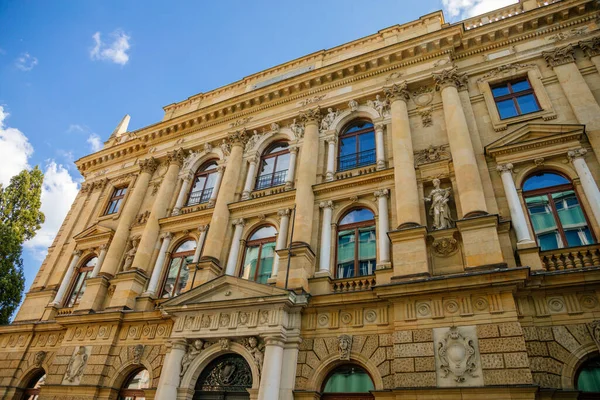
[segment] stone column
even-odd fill
[[[575,168],[580,179],[582,187],[595,218],[596,222],[600,225],[600,192],[596,183],[585,161],[584,157],[587,152],[587,149],[580,148],[582,149],[573,150],[568,152],[568,156]]]
[[[328,144],[327,162],[326,177],[326,181],[331,181],[334,179],[335,171],[335,149],[337,141],[337,136],[330,136],[325,139]]]
[[[280,391],[278,400],[294,400],[294,395],[293,393],[295,386],[296,373],[299,350],[299,346],[302,341],[299,337],[295,337],[291,338],[287,336],[285,346],[284,344],[283,363],[281,372]]]
[[[283,362],[284,343],[282,339],[277,337],[267,337],[265,340],[265,351],[258,396],[258,400],[269,400],[278,399],[280,387],[282,366]]]
[[[542,53],[548,65],[553,68],[558,80],[579,123],[586,125],[586,133],[592,147],[597,157],[600,157],[600,107],[589,87],[575,63],[575,53],[572,44],[552,51]]]
[[[173,236],[172,233],[168,232],[163,235],[163,240],[159,252],[157,259],[154,266],[149,284],[145,294],[151,297],[156,296],[156,292],[158,285],[160,279],[162,274],[163,268],[165,264],[165,260],[168,254],[169,246]]]
[[[225,168],[222,164],[217,167],[217,173],[213,190],[211,194],[211,196],[208,202],[208,206],[210,207],[214,207],[216,203],[224,172]]]
[[[227,263],[226,268],[225,274],[228,275],[233,276],[235,273],[236,266],[241,246],[241,242],[243,231],[245,224],[244,219],[239,219],[232,221],[232,223],[235,227],[234,233]]]
[[[280,225],[276,243],[276,250],[286,249],[287,243],[287,235],[289,223],[290,213],[290,209],[286,209],[278,210],[278,216],[280,219]],[[275,252],[274,260],[271,277],[276,277],[278,273],[280,259],[279,255]]]
[[[242,200],[246,200],[250,198],[250,194],[253,189],[253,186],[255,179],[257,164],[261,158],[257,156],[253,156],[248,159],[249,165],[245,182],[244,189],[242,195]]]
[[[54,299],[50,304],[50,305],[58,307],[62,304],[65,295],[71,283],[73,276],[78,264],[80,257],[82,253],[79,249],[73,252],[73,256],[61,283]]]
[[[208,225],[202,225],[197,228],[200,233],[197,243],[197,244],[193,258],[192,263],[196,263],[199,261],[206,236],[207,228],[208,230]]]
[[[383,132],[384,128],[384,123],[375,123],[376,155],[376,169],[379,170],[385,169],[386,165],[385,156],[385,145]]]
[[[210,229],[207,235],[203,257],[209,257],[214,260],[219,260],[221,256],[221,251],[226,245],[226,236],[230,214],[228,204],[234,201],[236,187],[242,167],[242,159],[244,144],[246,139],[244,130],[229,134],[226,144],[231,148],[230,153],[227,159],[227,167],[223,176],[221,184],[223,190],[217,198],[210,224]]]
[[[456,67],[433,74],[436,85],[436,90],[441,91],[447,134],[450,146],[463,216],[468,217],[487,214],[487,208],[481,179],[464,111],[462,107],[458,89],[466,89],[467,78],[465,74],[459,74]]]
[[[292,189],[294,186],[296,162],[298,150],[298,146],[296,145],[289,146],[290,157],[289,162],[288,171],[286,176],[285,189],[288,190]]]
[[[510,163],[497,166],[497,171],[500,173],[509,207],[512,223],[518,242],[530,242],[532,241],[525,217],[512,175],[513,165]]]
[[[595,37],[588,40],[578,42],[579,46],[583,51],[588,58],[593,62],[598,72],[600,73],[600,37]]]
[[[104,244],[99,247],[100,251],[97,262],[95,266],[90,275],[90,279],[96,277],[101,269],[103,263],[107,253],[108,245],[109,244]]]
[[[119,217],[119,221],[101,269],[100,273],[111,277],[115,275],[127,244],[131,225],[137,214],[147,191],[149,182],[154,172],[158,166],[157,160],[152,157],[140,162],[140,172],[130,196],[128,196],[127,200]]]
[[[409,95],[406,81],[383,89],[391,104],[391,129],[395,190],[395,204],[398,227],[421,226],[420,206],[414,160],[411,132],[407,107]]]
[[[332,211],[334,206],[332,201],[324,201],[319,205],[323,210],[323,214],[321,234],[320,256],[319,265],[319,270],[314,276],[331,276],[330,260],[331,256]]]
[[[181,187],[174,207],[171,215],[175,216],[180,214],[181,208],[184,207],[184,203],[189,192],[191,183],[194,178],[194,174],[192,172],[188,172],[183,178]]]
[[[378,232],[377,232],[379,260],[378,267],[383,266],[388,266],[390,263],[390,244],[388,236],[389,227],[388,196],[389,192],[388,189],[374,191],[374,195],[378,202]]]
[[[167,344],[168,352],[165,357],[156,393],[154,399],[157,400],[171,400],[177,398],[177,391],[180,382],[181,364],[183,358],[186,352],[188,346],[186,341],[182,339],[177,339]]]
[[[168,167],[161,184],[155,199],[149,216],[145,226],[132,264],[133,268],[144,271],[148,271],[150,267],[150,262],[158,237],[160,229],[159,220],[167,216],[167,210],[177,182],[177,177],[185,157],[185,152],[181,148],[167,154],[167,159]]]

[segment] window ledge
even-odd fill
[[[277,185],[279,186],[274,186],[267,188],[251,192],[250,197],[245,200],[250,200],[267,196],[282,193],[290,190],[293,188],[289,188],[284,185]]]
[[[377,166],[374,162],[374,164],[367,165],[362,167],[340,171],[335,173],[335,180],[344,179],[367,174],[372,173],[377,171]]]
[[[507,129],[509,125],[523,122],[539,118],[543,118],[544,121],[552,120],[557,118],[557,114],[551,110],[541,110],[521,115],[500,120],[500,123],[494,124],[494,128],[496,132],[502,131]]]

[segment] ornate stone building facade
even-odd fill
[[[162,122],[131,132],[127,115],[99,152],[76,161],[85,181],[12,325],[0,327],[0,397],[52,399],[404,399],[438,398],[451,399],[574,399],[599,390],[600,281],[600,6],[596,0],[541,1],[524,0],[512,6],[455,24],[445,23],[441,11],[332,49],[312,54],[166,107]]]

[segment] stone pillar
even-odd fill
[[[290,338],[288,337],[284,346],[283,359],[283,363],[281,373],[280,390],[278,400],[294,400],[294,396],[293,392],[295,387],[295,382],[299,350],[299,346],[302,340],[299,338]]]
[[[421,226],[419,192],[417,186],[417,181],[414,163],[414,157],[409,119],[407,107],[407,103],[409,96],[406,81],[383,89],[391,104],[391,129],[395,190],[395,204],[398,227]]]
[[[194,178],[194,173],[190,172],[183,177],[183,178],[181,187],[174,207],[171,215],[175,216],[180,214],[181,208],[184,208],[184,203],[189,192],[191,183]]]
[[[384,128],[384,123],[375,123],[376,155],[376,169],[379,170],[385,169],[386,165],[385,156],[385,145],[383,132]]]
[[[72,278],[73,280],[73,275],[77,267],[80,257],[82,253],[79,249],[73,252],[73,256],[61,283],[54,299],[50,304],[51,305],[57,307],[61,306],[65,296],[66,292],[71,284]]]
[[[598,72],[600,73],[600,37],[595,37],[588,40],[578,42],[580,48],[582,49],[586,56],[590,58],[590,59],[594,64]]]
[[[210,198],[208,202],[208,206],[210,207],[214,207],[216,203],[224,172],[225,168],[222,164],[217,167],[217,175],[215,180],[215,184]]]
[[[331,181],[334,179],[335,171],[335,149],[337,141],[337,136],[330,136],[325,139],[328,144],[327,162],[326,167],[326,181]]]
[[[600,157],[600,107],[589,87],[575,63],[575,53],[572,45],[568,45],[552,51],[542,53],[548,65],[553,68],[558,80],[579,123],[586,125],[586,133],[592,147],[597,157]]]
[[[323,214],[321,234],[320,256],[319,265],[319,270],[314,276],[331,276],[330,260],[331,256],[331,247],[332,219],[333,201],[324,201],[319,205],[323,210]]]
[[[210,229],[206,237],[205,248],[203,258],[207,257],[218,263],[221,256],[221,251],[226,245],[226,236],[230,214],[228,204],[234,201],[236,187],[242,167],[242,159],[244,144],[246,139],[244,130],[229,134],[226,144],[231,148],[230,153],[227,159],[227,167],[223,176],[221,184],[223,190],[217,198],[210,224]]]
[[[276,250],[281,250],[286,248],[287,244],[287,238],[289,222],[290,214],[290,209],[286,209],[278,210],[278,216],[280,219],[280,225],[276,243]],[[274,259],[271,278],[275,278],[278,274],[280,258],[276,252]]]
[[[580,179],[582,187],[595,218],[596,222],[600,225],[600,192],[596,183],[585,161],[584,157],[587,152],[587,149],[580,148],[582,149],[573,150],[568,152],[568,156],[575,168]]]
[[[249,165],[246,178],[244,187],[241,199],[246,200],[250,198],[250,194],[253,189],[253,184],[255,180],[256,170],[257,164],[261,158],[257,156],[253,156],[248,159]]]
[[[225,273],[227,275],[234,276],[241,245],[241,241],[244,227],[246,222],[241,218],[236,220],[232,221],[232,223],[235,227],[234,233],[231,245]]]
[[[292,189],[294,186],[296,162],[298,150],[298,146],[296,145],[289,146],[290,157],[289,162],[288,171],[286,176],[285,189],[288,190]]]
[[[149,216],[145,226],[132,264],[134,269],[148,271],[150,267],[150,262],[158,237],[160,229],[159,220],[167,216],[167,210],[177,182],[177,177],[185,157],[185,152],[181,148],[173,152],[168,153],[167,160],[168,164],[168,168],[165,174],[155,199]]]
[[[525,217],[523,209],[520,202],[519,196],[516,189],[512,175],[513,165],[510,163],[497,166],[497,171],[500,173],[509,207],[512,223],[518,242],[530,242],[532,241]]]
[[[165,264],[165,260],[168,254],[169,246],[173,236],[169,231],[163,235],[163,239],[156,262],[155,263],[154,267],[148,287],[145,293],[145,295],[152,297],[156,296],[156,291],[162,274],[163,268]]]
[[[199,261],[204,243],[206,237],[206,233],[208,228],[208,225],[202,225],[197,228],[200,233],[197,243],[197,244],[193,258],[192,263],[196,263]]]
[[[95,266],[90,275],[90,279],[96,277],[101,269],[103,263],[107,253],[108,245],[109,244],[104,244],[99,247],[100,251],[97,262]]]
[[[180,382],[181,364],[183,358],[186,352],[188,346],[186,341],[182,339],[177,339],[167,344],[168,352],[165,357],[156,393],[154,397],[155,400],[171,400],[177,398],[177,391]]]
[[[157,160],[152,157],[140,162],[140,172],[130,196],[128,196],[127,200],[119,217],[119,221],[101,269],[99,273],[111,277],[115,275],[127,244],[129,235],[130,228],[138,212],[147,191],[149,182],[154,172],[158,166]]]
[[[456,67],[433,74],[436,85],[436,90],[441,91],[447,134],[451,151],[463,217],[468,217],[487,214],[487,208],[481,179],[464,111],[461,102],[458,89],[466,89],[467,78],[465,74],[459,74]]]
[[[284,343],[282,339],[277,337],[267,337],[265,340],[265,353],[258,395],[258,400],[271,400],[279,398],[282,368],[283,363]]]
[[[378,202],[378,229],[377,234],[378,238],[378,250],[379,256],[378,269],[385,267],[390,265],[390,244],[388,236],[389,227],[388,196],[389,192],[388,189],[374,191],[374,195]]]

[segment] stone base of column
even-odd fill
[[[74,313],[79,314],[86,314],[92,311],[99,311],[103,307],[107,292],[110,285],[109,279],[101,275],[93,278],[88,278],[86,281],[86,288],[84,294],[81,299],[79,305]]]
[[[501,248],[497,230],[498,224],[498,215],[488,215],[456,221],[456,225],[461,235],[463,247],[465,264],[465,270],[471,268],[487,266],[495,266],[505,263]]]
[[[521,266],[526,266],[531,268],[531,270],[543,270],[544,268],[541,261],[539,253],[539,248],[536,242],[532,241],[517,243],[517,253],[520,259]]]
[[[217,260],[210,257],[202,257],[199,262],[193,265],[189,265],[190,278],[186,287],[186,291],[192,289],[196,287],[212,280],[222,275],[222,269],[219,264]]]
[[[119,273],[112,279],[111,284],[115,286],[115,289],[111,299],[109,305],[106,309],[119,310],[135,309],[136,299],[143,291],[146,282],[149,278],[144,272],[136,269]]]
[[[289,271],[287,271],[288,257],[288,249],[277,250],[280,260],[280,267],[278,273],[276,287],[285,288],[286,276],[288,284],[287,289],[298,289],[309,290],[308,279],[311,277],[315,267],[316,256],[307,243],[293,243]]]
[[[331,283],[332,279],[329,275],[317,277],[315,273],[315,277],[309,279],[309,286],[311,295],[317,295],[328,294],[332,293],[331,287]]]
[[[426,243],[427,229],[423,226],[416,227],[387,232],[392,244],[393,275],[392,280],[403,279],[418,278],[431,275],[428,263],[428,259]]]

